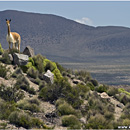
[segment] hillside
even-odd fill
[[[128,113],[130,110],[130,92],[121,86],[117,88],[98,83],[98,81],[94,80],[88,72],[84,71],[76,71],[68,70],[64,68],[59,64],[51,61],[44,56],[40,54],[29,57],[31,53],[25,54],[25,51],[18,54],[16,50],[3,50],[0,44],[0,129],[66,129],[64,130],[71,129],[116,129],[122,126],[126,126],[128,129],[130,122],[130,117]],[[33,48],[29,47],[31,51],[28,52],[32,52]]]
[[[87,58],[102,56],[129,56],[130,44],[130,28],[122,27],[111,26],[103,27],[95,27],[84,25],[68,19],[58,16],[50,14],[46,14],[30,13],[18,11],[8,10],[4,11],[0,11],[0,41],[2,44],[3,48],[8,48],[8,44],[6,40],[6,36],[7,30],[5,19],[12,19],[11,24],[11,31],[15,31],[21,34],[22,40],[21,46],[22,50],[28,45],[32,46],[35,50],[36,54],[40,53],[53,60],[63,62],[84,62],[88,60]]]

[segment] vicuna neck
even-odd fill
[[[8,25],[8,35],[10,35],[10,25]]]

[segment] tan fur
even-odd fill
[[[20,48],[21,38],[19,34],[15,32],[11,32],[10,29],[10,21],[12,20],[6,20],[6,23],[8,27],[8,33],[6,39],[7,37],[7,41],[9,44],[9,49],[11,49],[10,45],[11,47],[11,42],[13,44],[13,48],[16,48],[17,50],[17,46],[18,44],[18,49],[20,54]]]

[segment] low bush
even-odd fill
[[[7,125],[7,123],[5,122],[1,123],[0,124],[0,129],[6,129]]]
[[[11,113],[12,112],[16,110],[15,104],[12,104],[8,102],[3,101],[5,100],[0,99],[0,119],[3,120],[7,120],[9,116]]]
[[[120,88],[119,87],[118,91],[126,94],[129,96],[130,96],[130,93],[126,91],[124,90],[126,89]]]
[[[6,78],[8,70],[6,67],[7,66],[0,63],[0,77]]]
[[[9,50],[9,54],[13,54],[12,55],[15,53],[19,53],[18,49],[14,48],[13,48]]]
[[[13,78],[17,78],[19,75],[23,74],[23,70],[22,72],[21,68],[17,68],[13,73],[12,76]]]
[[[113,127],[104,117],[103,115],[97,114],[95,116],[91,116],[89,120],[88,119],[88,123],[87,123],[85,128],[88,129],[112,129]]]
[[[18,127],[23,127],[28,129],[31,128],[31,118],[27,113],[15,111],[10,114],[9,119],[10,123],[14,124]]]
[[[40,104],[39,100],[36,98],[31,98],[33,99],[29,99],[28,102],[32,104],[35,104],[39,106]]]
[[[0,54],[1,56],[4,52],[3,48],[2,47],[1,42],[0,45]]]
[[[123,112],[121,116],[122,119],[130,119],[130,113],[129,115],[130,109],[130,103],[126,103],[128,104],[124,107]]]
[[[46,86],[47,86],[47,83],[45,81],[41,81],[43,82],[40,82],[39,87],[39,91]]]
[[[26,77],[23,76],[25,75],[19,75],[17,79],[17,81],[15,85],[20,88],[30,93],[31,94],[36,94],[35,90],[33,89],[35,88],[30,87],[29,81],[28,81]]]
[[[32,113],[37,112],[39,112],[40,111],[39,104],[38,100],[34,99],[30,99],[32,100],[21,100],[17,105],[20,109],[27,110],[31,111]],[[38,104],[38,105],[37,106],[37,104]]]
[[[44,123],[40,120],[36,118],[30,116],[26,113],[17,111],[15,111],[10,114],[9,119],[10,123],[14,124],[18,127],[23,127],[27,129],[34,128],[43,128],[48,129],[48,127],[44,125]]]
[[[81,124],[76,116],[72,115],[65,115],[67,116],[63,116],[62,119],[62,125],[66,127],[69,127],[69,129],[80,129],[81,128]]]
[[[12,62],[10,60],[9,55],[7,51],[6,51],[2,54],[2,58],[0,60],[1,61],[6,64],[11,64]]]
[[[94,86],[91,82],[89,82],[87,83],[87,87],[89,87],[93,92],[95,88]]]
[[[61,79],[63,80],[56,81],[51,85],[50,85],[43,87],[39,93],[39,98],[41,98],[47,101],[53,102],[57,100],[59,98],[64,98],[68,103],[72,105],[72,107],[77,108],[79,108],[83,101],[78,97],[80,96],[78,90],[79,89],[76,89],[70,86],[70,85],[66,79]]]
[[[38,78],[38,74],[39,74],[38,70],[35,70],[35,69],[31,67],[31,68],[28,69],[27,74],[28,76],[35,79]]]
[[[97,86],[95,90],[100,93],[105,92],[107,92],[108,88],[108,86],[104,85],[102,85],[98,87]]]
[[[90,80],[90,81],[94,86],[98,86],[98,84],[97,80],[93,79]]]
[[[114,96],[119,93],[117,88],[109,87],[108,91],[107,89],[107,94],[110,96]]]
[[[58,106],[58,111],[61,116],[66,115],[71,115],[69,114],[76,115],[77,115],[77,111],[70,105],[68,103],[64,102],[64,103]]]
[[[59,98],[55,103],[55,104],[57,108],[60,104],[61,105],[65,103],[65,100],[62,98]]]
[[[22,99],[23,99],[24,95],[24,93],[16,86],[14,86],[8,87],[2,84],[0,87],[0,97],[6,101],[11,102],[16,102]]]

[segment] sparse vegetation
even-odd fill
[[[67,116],[63,116],[62,119],[62,125],[68,127],[70,128],[68,129],[80,129],[81,127],[81,125],[77,117],[73,115],[65,115]]]
[[[79,71],[74,71],[65,69],[57,63],[53,62],[39,54],[29,58],[28,64],[24,66],[15,66],[11,68],[12,72],[9,80],[12,81],[12,86],[0,84],[0,120],[7,120],[7,123],[0,124],[4,130],[8,124],[8,121],[13,124],[17,127],[23,127],[27,129],[41,129],[48,128],[42,120],[54,124],[56,118],[57,123],[57,118],[62,120],[62,126],[66,127],[69,129],[111,129],[118,128],[118,125],[129,125],[130,119],[129,115],[130,103],[130,94],[125,90],[121,88],[119,89],[115,88],[105,85],[99,84],[98,81],[94,80],[89,73],[83,70]],[[6,79],[9,65],[8,58],[8,53],[14,54],[15,50],[10,51],[12,52],[5,51],[2,55],[4,60],[1,60],[0,67],[0,76]],[[54,74],[54,80],[53,84],[47,82],[42,78],[48,69]],[[116,107],[120,107],[124,112],[120,113],[121,117],[117,120],[115,114]],[[113,99],[114,100],[118,100],[121,104],[116,105],[108,99]],[[39,86],[39,90],[34,89],[33,85]],[[108,96],[107,98],[101,97],[104,93]],[[78,82],[74,84],[74,80]],[[42,117],[46,117],[45,119]]]
[[[4,51],[2,55],[2,58],[0,58],[0,62],[1,61],[6,64],[11,64],[12,62],[10,60],[8,51]]]
[[[16,102],[22,99],[23,99],[24,95],[24,94],[17,86],[13,86],[9,87],[2,84],[0,87],[0,97],[6,101],[11,102]]]
[[[0,77],[6,78],[8,70],[6,67],[6,65],[3,65],[1,62],[0,64]]]
[[[29,83],[27,79],[27,78],[22,75],[19,75],[17,79],[17,81],[15,85],[20,88],[30,93],[31,94],[35,94],[36,93],[34,89],[35,88],[31,88]]]

